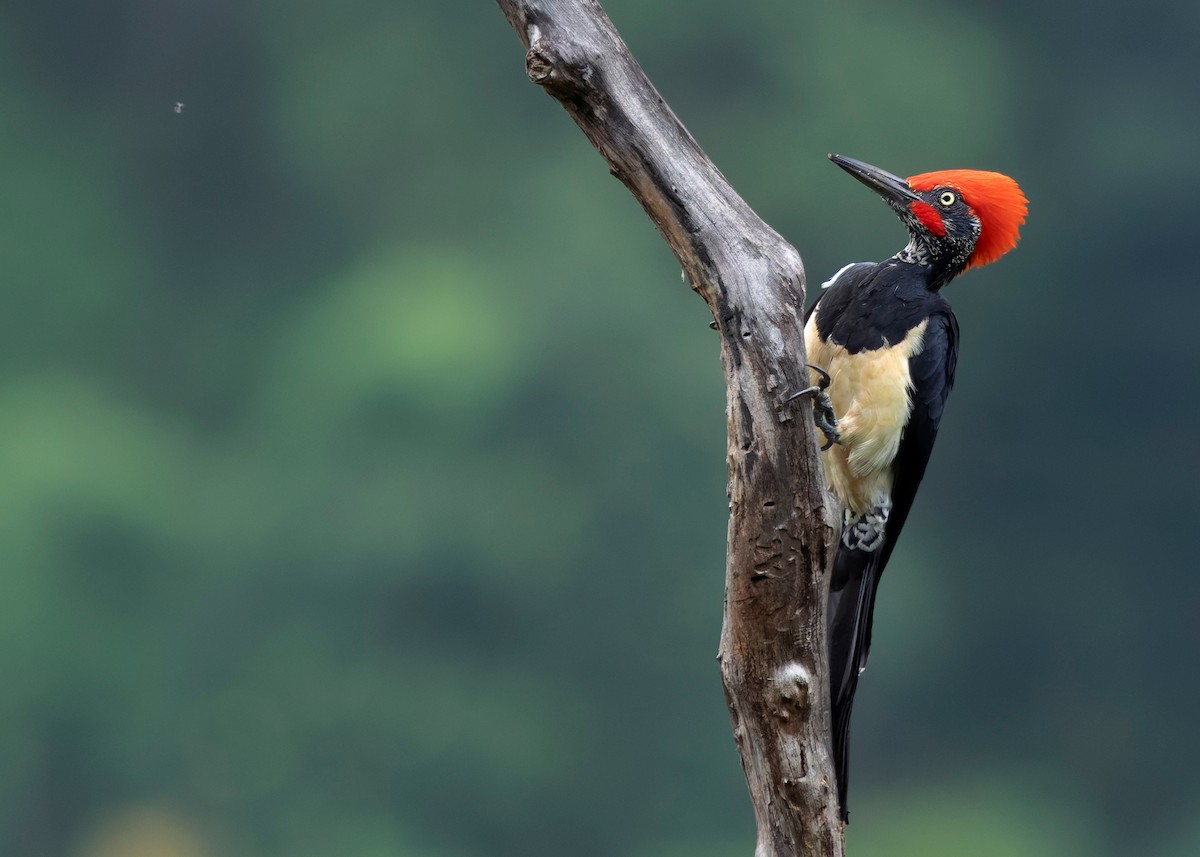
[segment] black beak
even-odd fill
[[[878,193],[888,202],[900,208],[907,208],[910,203],[921,198],[910,187],[904,179],[859,160],[831,153],[828,158],[858,180]]]

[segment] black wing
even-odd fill
[[[805,316],[806,325],[819,305],[821,312],[817,320],[817,332],[822,340],[831,341],[851,354],[883,348],[899,343],[916,326],[942,310],[950,311],[945,300],[928,289],[926,272],[918,266],[892,258],[880,263],[857,263],[847,266],[835,276]]]
[[[912,383],[912,409],[893,463],[892,507],[885,530],[885,540],[880,550],[879,573],[883,572],[908,516],[931,454],[947,399],[954,383],[959,339],[958,322],[948,304],[929,317],[922,351],[908,361]],[[865,665],[870,643],[870,617],[861,661]]]
[[[880,267],[879,263],[865,262],[849,264],[833,275],[829,280],[822,284],[822,289],[818,294],[817,300],[805,311],[804,320],[806,324],[820,301],[828,296],[833,295],[828,301],[841,304],[849,300],[857,285]]]

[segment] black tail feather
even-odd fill
[[[843,544],[834,559],[827,616],[828,630],[833,748],[842,821],[848,821],[848,756],[850,719],[860,671],[865,666],[869,641],[874,601],[881,567],[882,551],[865,551],[846,548]]]

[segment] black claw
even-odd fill
[[[831,377],[827,371],[817,366],[805,363],[805,366],[810,369],[816,372],[821,376],[821,380],[818,384],[819,389],[823,391],[828,388],[831,382]]]
[[[823,393],[823,389],[819,386],[815,385],[803,389],[789,396],[783,400],[785,404],[789,403],[800,397],[811,394]]]
[[[821,376],[819,382],[789,396],[784,400],[785,404],[805,395],[813,395],[814,421],[815,425],[824,433],[827,442],[821,447],[822,451],[830,449],[832,445],[841,441],[837,419],[830,400],[825,391],[831,383],[831,376],[822,368],[808,364],[804,365]]]

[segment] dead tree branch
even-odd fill
[[[843,847],[830,754],[825,628],[826,568],[831,532],[810,401],[806,396],[785,405],[786,396],[807,386],[801,319],[805,277],[799,253],[757,216],[728,183],[654,89],[596,0],[497,0],[525,46],[527,75],[561,103],[651,218],[674,251],[692,285],[710,306],[720,335],[727,390],[729,493],[731,504],[724,618],[719,654],[722,677],[758,825],[757,857],[841,857]]]

